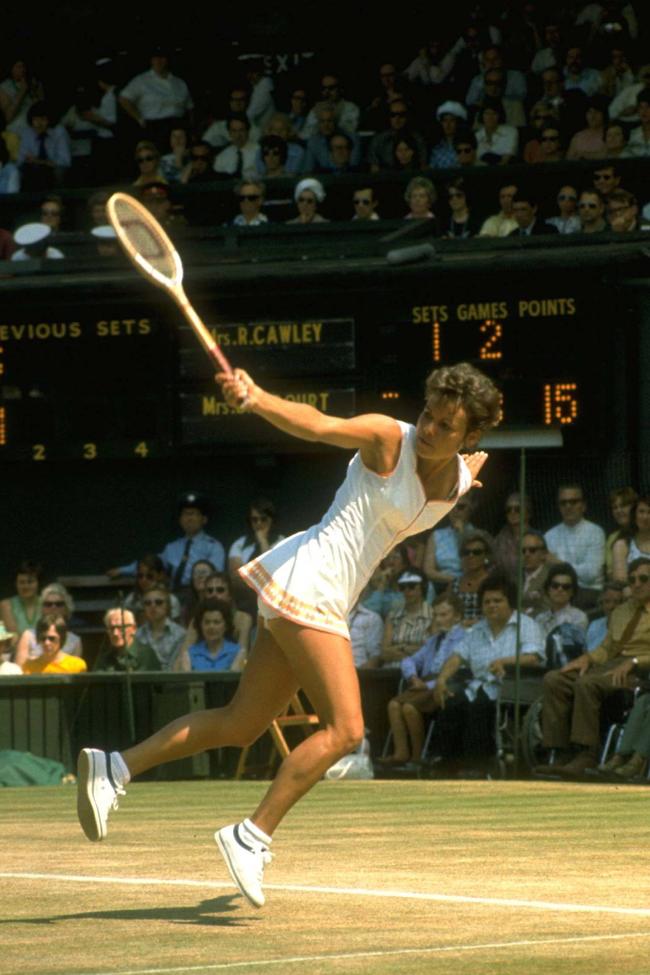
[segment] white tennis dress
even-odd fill
[[[306,531],[293,534],[239,569],[240,577],[259,594],[261,615],[268,617],[280,616],[313,628],[349,637],[347,616],[377,565],[398,544],[410,536],[431,528],[451,510],[460,496],[470,489],[473,478],[465,462],[458,456],[458,482],[449,500],[427,502],[417,470],[415,426],[399,421],[402,432],[402,445],[397,466],[391,475],[380,475],[369,470],[363,463],[358,451],[350,461],[345,479],[321,521]]]

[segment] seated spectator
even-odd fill
[[[298,211],[298,216],[287,221],[288,224],[311,224],[329,222],[318,211],[318,205],[324,200],[326,195],[324,187],[320,181],[312,178],[307,178],[300,181],[294,189],[294,198]]]
[[[416,147],[417,164],[414,168],[422,169],[426,160],[426,145],[421,135],[414,130],[406,101],[401,98],[396,98],[390,105],[388,113],[389,121],[389,127],[375,134],[370,143],[368,151],[368,161],[372,173],[393,169],[395,149],[399,141],[406,136]]]
[[[138,166],[138,175],[131,185],[141,187],[153,182],[165,184],[167,182],[161,168],[160,155],[156,145],[152,142],[147,140],[143,140],[137,143],[135,151],[135,160]]]
[[[167,671],[172,670],[179,650],[185,636],[185,629],[171,620],[171,592],[163,585],[157,582],[142,598],[145,622],[137,629],[136,636],[139,644],[149,647],[154,651],[162,670]]]
[[[391,168],[394,172],[407,174],[420,172],[423,168],[419,152],[419,145],[415,138],[409,133],[405,131],[396,141],[393,147],[393,158]]]
[[[204,141],[195,141],[190,150],[189,161],[178,179],[181,184],[190,184],[208,182],[214,181],[214,151],[211,145]]]
[[[190,584],[183,598],[181,612],[179,620],[183,626],[189,626],[200,601],[204,598],[204,591],[206,580],[216,573],[215,566],[210,562],[206,560],[198,560],[194,565],[192,569]]]
[[[146,137],[160,148],[168,145],[169,133],[173,126],[188,116],[194,106],[191,94],[185,81],[171,72],[168,50],[156,46],[151,52],[149,70],[135,76],[120,90],[119,103],[124,110],[143,131]]]
[[[564,79],[558,67],[551,67],[544,70],[541,75],[542,83],[542,93],[537,105],[545,106],[548,112],[558,124],[565,125],[567,113],[567,100],[564,89]]]
[[[484,81],[485,91],[477,106],[479,107],[487,102],[492,102],[500,104],[503,110],[505,123],[518,129],[524,127],[526,123],[526,115],[523,102],[520,98],[507,97],[506,92],[506,75],[501,69],[492,69],[485,72]]]
[[[268,223],[268,218],[262,211],[266,191],[265,184],[259,180],[249,179],[236,183],[234,192],[239,204],[240,212],[232,221],[233,226],[242,227],[258,226]]]
[[[467,109],[458,102],[448,100],[439,105],[436,111],[436,116],[440,129],[440,138],[434,143],[429,160],[429,167],[433,169],[442,168],[455,168],[459,163],[454,143],[459,127],[459,122],[467,123]]]
[[[582,46],[573,44],[566,48],[563,70],[564,80],[564,87],[567,92],[578,90],[589,98],[596,95],[601,89],[601,79],[600,72],[593,68],[584,66]]]
[[[612,192],[609,196],[607,207],[607,217],[611,231],[618,233],[627,233],[634,232],[645,228],[640,226],[638,204],[635,196],[622,188]]]
[[[189,161],[188,131],[182,126],[178,125],[171,129],[169,137],[169,144],[171,152],[163,155],[160,161],[160,168],[165,180],[170,183],[180,182],[181,176]]]
[[[493,551],[496,568],[514,581],[516,577],[518,562],[518,557],[521,544],[520,528],[521,500],[518,491],[508,494],[505,504],[505,523],[495,537]],[[530,531],[531,508],[530,500],[527,496],[524,500],[523,523],[523,535]]]
[[[276,509],[272,501],[266,498],[260,497],[253,500],[249,506],[246,517],[246,532],[232,543],[228,552],[228,571],[237,602],[244,608],[256,615],[257,601],[256,595],[241,579],[238,573],[240,567],[265,552],[284,537],[279,531],[277,524]]]
[[[559,214],[552,216],[545,221],[548,225],[555,227],[560,234],[566,234],[579,232],[582,226],[579,218],[577,214],[577,208],[578,194],[576,188],[570,185],[566,185],[561,187],[556,198]]]
[[[475,530],[471,522],[472,508],[472,494],[466,494],[459,500],[439,526],[433,529],[426,540],[422,567],[425,574],[439,592],[446,589],[454,580],[462,575],[461,557],[460,553],[465,533]]]
[[[92,239],[97,256],[104,258],[111,258],[119,256],[120,252],[116,233],[112,226],[107,224],[107,225],[93,227],[90,231],[90,235]]]
[[[93,667],[93,671],[125,672],[142,671],[161,671],[160,661],[151,646],[138,643],[136,636],[137,625],[133,611],[119,607],[112,607],[105,612],[103,621],[109,646],[102,649]]]
[[[209,504],[207,499],[195,492],[189,492],[181,496],[178,506],[179,522],[183,536],[167,544],[160,556],[167,572],[172,581],[172,587],[176,589],[189,585],[192,567],[197,560],[206,559],[219,569],[223,569],[225,564],[225,551],[220,542],[208,535],[204,530],[208,520]],[[135,576],[138,564],[136,560],[128,564],[107,570],[107,575],[112,578],[119,576]]]
[[[499,196],[500,212],[487,218],[482,225],[478,236],[505,237],[519,226],[514,218],[513,211],[513,200],[517,190],[517,185],[511,184],[499,188]]]
[[[66,635],[62,649],[65,654],[81,657],[83,653],[82,641],[78,635],[70,630],[69,626],[74,623],[74,602],[68,590],[62,585],[58,583],[52,583],[43,588],[40,596],[41,608],[41,615],[38,619],[62,619],[66,626]],[[39,656],[42,648],[38,644],[35,626],[29,626],[23,632],[18,641],[15,656],[15,662],[22,666],[26,660]]]
[[[518,225],[517,229],[510,233],[508,237],[523,237],[553,234],[558,232],[556,227],[545,223],[538,218],[538,202],[533,192],[529,189],[521,187],[513,197],[513,215]]]
[[[578,583],[575,571],[569,563],[555,563],[549,569],[544,586],[548,607],[540,611],[535,617],[546,638],[554,629],[564,623],[568,623],[586,631],[588,620],[586,614],[571,603],[577,593]]]
[[[0,677],[22,675],[22,668],[12,661],[12,646],[17,634],[6,630],[4,622],[0,619]]]
[[[630,524],[613,544],[612,549],[612,577],[614,581],[625,583],[627,579],[630,563],[636,559],[643,557],[650,559],[650,495],[640,495],[632,506],[630,514]]]
[[[458,165],[461,167],[481,165],[487,164],[477,159],[477,143],[475,134],[468,130],[459,130],[456,135],[453,145],[458,161]]]
[[[55,616],[44,616],[37,621],[35,635],[37,654],[26,659],[21,664],[24,674],[66,674],[83,672],[87,670],[87,664],[81,657],[66,653],[63,649],[68,639],[68,632],[65,620],[61,617]]]
[[[45,224],[37,222],[23,225],[17,229],[14,235],[14,243],[20,245],[18,249],[14,250],[10,259],[14,261],[45,259],[60,259],[64,258],[63,252],[49,243],[52,233],[51,228]]]
[[[609,52],[609,62],[601,71],[601,81],[600,92],[610,101],[625,89],[634,84],[635,79],[634,74],[628,60],[628,56],[625,46],[614,43]]]
[[[29,125],[28,112],[34,104],[43,102],[45,96],[42,83],[33,75],[27,62],[20,57],[11,63],[8,76],[0,84],[0,114],[5,120],[6,129],[21,138],[25,128]]]
[[[558,125],[549,123],[543,128],[540,138],[540,150],[534,162],[541,163],[562,162],[565,158],[565,154],[562,141],[562,137],[560,129]]]
[[[231,87],[228,97],[228,112],[227,117],[212,121],[202,134],[201,141],[209,144],[213,149],[220,150],[230,143],[228,128],[228,117],[234,114],[238,116],[246,113],[249,99],[249,92],[246,84],[237,84]],[[249,132],[249,137],[254,142],[258,142],[261,136],[261,132],[257,126],[251,125]]]
[[[627,136],[626,131],[623,125],[616,121],[610,121],[605,128],[604,138],[606,149],[605,158],[608,159],[624,158],[628,155],[627,150]]]
[[[472,626],[480,616],[480,589],[483,582],[488,576],[493,563],[492,541],[488,533],[479,529],[464,532],[460,551],[461,565],[461,575],[453,579],[448,590],[461,600],[463,608],[462,618],[464,626]]]
[[[302,85],[298,84],[291,89],[289,101],[289,109],[287,116],[297,139],[304,140],[303,133],[307,118],[307,108],[308,102],[306,89]]]
[[[522,156],[523,162],[528,164],[541,162],[541,139],[543,129],[549,125],[553,126],[557,121],[549,111],[544,102],[538,102],[532,108],[530,112],[530,129],[528,133],[528,137],[523,150]]]
[[[605,218],[605,206],[604,201],[600,193],[594,189],[583,190],[580,196],[578,203],[578,213],[581,225],[580,232],[589,234],[605,232],[608,228]]]
[[[505,124],[505,114],[499,102],[486,100],[479,112],[477,118],[479,125],[476,131],[477,153],[478,159],[487,164],[493,164],[505,165],[511,162],[516,156],[518,148],[518,130],[512,126]]]
[[[370,102],[363,112],[360,127],[366,131],[379,132],[385,127],[386,118],[389,114],[392,101],[404,99],[409,85],[403,78],[399,78],[395,64],[387,63],[380,66],[378,74],[378,83]]]
[[[548,560],[549,554],[543,534],[533,530],[527,530],[522,539],[523,580],[522,599],[522,607],[527,614],[533,616],[549,606],[546,596],[545,585],[551,566]]]
[[[535,75],[540,75],[548,68],[556,67],[562,60],[562,51],[563,43],[560,19],[556,15],[550,14],[546,21],[543,31],[543,44],[536,53],[531,63],[531,70]]]
[[[69,136],[62,125],[51,126],[49,109],[44,102],[36,102],[30,108],[27,115],[28,124],[21,134],[21,141],[17,159],[17,164],[21,170],[23,191],[35,191],[52,188],[62,183],[66,172],[71,166],[71,153]]]
[[[467,196],[466,184],[463,177],[456,177],[446,185],[447,197],[450,213],[450,218],[443,236],[451,239],[455,238],[464,239],[474,236],[478,233],[479,227],[478,221],[472,212]]]
[[[187,222],[179,207],[174,208],[170,195],[170,190],[168,185],[164,183],[150,182],[141,187],[138,196],[142,202],[155,218],[168,232],[172,232],[175,228],[186,226]]]
[[[157,555],[149,553],[138,560],[137,565],[134,588],[126,597],[124,601],[124,607],[135,614],[138,624],[143,623],[144,613],[143,599],[154,586],[159,584],[168,585],[167,577],[162,559]],[[170,597],[171,611],[171,618],[178,621],[181,615],[181,608],[179,599],[171,593]]]
[[[453,764],[468,763],[474,774],[485,775],[495,751],[496,702],[500,685],[508,667],[516,663],[518,624],[516,609],[516,592],[513,584],[495,572],[484,579],[478,593],[482,617],[470,630],[466,630],[463,642],[447,660],[437,678],[433,693],[434,705],[437,709],[435,737],[443,759]],[[540,629],[534,620],[522,614],[519,620],[520,664],[526,666],[543,666],[545,661],[544,642]],[[452,690],[448,684],[463,665],[471,670],[471,678],[463,690]]]
[[[375,569],[361,597],[362,604],[387,619],[391,612],[402,608],[404,604],[404,598],[398,587],[398,578],[411,567],[406,546],[401,544],[393,549]]]
[[[404,219],[436,219],[432,209],[437,197],[433,183],[425,177],[415,176],[408,183],[403,197],[411,209]]]
[[[586,636],[586,647],[587,651],[595,650],[605,639],[610,618],[612,613],[625,599],[624,584],[610,580],[605,583],[598,601],[598,607],[602,614],[594,618],[588,625]]]
[[[9,152],[4,140],[0,137],[0,195],[19,193],[21,188],[21,175],[20,170],[16,164],[11,161]]]
[[[260,144],[256,163],[257,173],[268,178],[284,177],[287,173],[285,166],[288,155],[288,146],[284,139],[273,135],[263,136]]]
[[[588,159],[604,159],[608,153],[604,138],[607,115],[606,102],[599,96],[594,96],[587,104],[585,117],[587,124],[585,128],[575,134],[570,141],[566,156],[567,160]]]
[[[623,689],[634,690],[639,681],[637,674],[638,668],[650,668],[650,559],[643,557],[630,563],[628,580],[632,596],[611,613],[606,637],[599,647],[576,658],[559,670],[550,671],[543,677],[542,744],[551,751],[550,763],[536,767],[535,771],[544,775],[558,775],[564,778],[578,778],[598,764],[601,709],[607,698]]]
[[[545,539],[551,555],[556,560],[570,563],[576,571],[580,589],[576,603],[580,608],[589,609],[595,605],[603,584],[603,570],[605,550],[605,535],[601,527],[584,518],[587,506],[581,484],[561,484],[558,490],[558,504],[562,521],[545,533]]]
[[[650,64],[645,64],[638,69],[635,83],[622,90],[611,102],[608,108],[609,120],[615,120],[626,125],[635,125],[639,123],[639,119],[637,103],[637,97],[642,90],[650,85]]]
[[[303,131],[303,138],[309,139],[320,130],[320,119],[321,107],[326,106],[334,112],[334,123],[339,129],[352,134],[357,131],[360,113],[359,107],[354,103],[343,99],[343,90],[339,77],[332,73],[326,73],[321,80],[321,89],[322,101],[318,102],[308,114]]]
[[[39,595],[39,583],[43,568],[37,563],[24,559],[18,566],[14,577],[16,594],[0,601],[0,619],[7,630],[15,634],[14,643],[26,630],[34,628],[41,614],[41,599]]]
[[[354,663],[356,669],[372,669],[378,666],[380,661],[384,624],[380,614],[369,609],[358,600],[348,615],[348,626]]]
[[[107,224],[108,220],[106,209],[106,205],[111,194],[104,190],[100,190],[92,193],[87,202],[87,218],[88,222],[91,227],[104,226]]]
[[[64,207],[62,198],[56,194],[48,194],[42,202],[40,209],[40,221],[51,228],[53,234],[60,232],[62,228],[61,224],[64,214]]]
[[[431,39],[419,49],[418,53],[403,72],[404,75],[409,82],[420,85],[426,88],[442,84],[454,65],[455,54],[447,53],[440,38],[436,37]]]
[[[522,103],[526,99],[527,89],[525,75],[517,70],[505,68],[503,53],[499,45],[491,44],[484,48],[481,56],[482,72],[474,76],[465,97],[464,103],[470,107],[475,107],[482,103],[486,97],[495,97],[490,94],[488,79],[497,73],[504,74],[503,97]],[[519,125],[524,122],[512,123]]]
[[[609,495],[609,500],[612,517],[617,527],[607,537],[605,547],[605,575],[607,579],[613,579],[613,546],[620,539],[627,539],[631,533],[632,513],[639,496],[637,492],[629,486],[612,489]]]
[[[247,115],[243,113],[233,113],[227,117],[227,127],[230,144],[219,151],[214,160],[213,167],[214,171],[225,176],[236,177],[247,177],[254,174],[256,170],[255,165],[259,144],[250,137],[250,124]]]
[[[397,581],[398,588],[404,599],[403,606],[390,612],[385,623],[380,662],[382,666],[390,668],[399,666],[404,657],[411,655],[422,645],[430,633],[433,619],[431,606],[426,600],[426,578],[421,571],[413,567],[409,567],[399,577]]]
[[[626,151],[626,155],[634,158],[650,156],[650,87],[646,87],[641,90],[637,96],[637,108],[640,125],[631,131]]]
[[[221,600],[209,598],[202,602],[197,609],[193,622],[194,627],[199,639],[185,651],[179,654],[174,670],[208,671],[242,671],[245,661],[245,652],[232,638],[232,615],[230,605]]]
[[[264,136],[271,136],[282,139],[287,147],[287,157],[284,164],[285,171],[290,174],[296,174],[302,171],[305,151],[302,145],[298,142],[296,133],[288,116],[282,113],[276,113],[271,116],[264,129]]]
[[[388,703],[388,715],[393,738],[393,755],[381,760],[383,764],[399,765],[420,760],[424,742],[424,724],[423,715],[432,713],[435,709],[433,693],[438,675],[449,657],[458,650],[466,632],[460,623],[463,608],[455,596],[442,594],[435,599],[432,607],[434,632],[416,652],[401,661],[402,678],[408,686]]]
[[[327,163],[321,171],[334,175],[339,175],[359,171],[359,167],[354,165],[353,161],[354,143],[352,137],[345,132],[341,131],[335,131],[329,138],[328,142],[329,152]]]
[[[307,139],[303,164],[303,172],[308,173],[323,171],[329,163],[329,139],[336,129],[336,114],[333,108],[327,104],[322,103],[316,108],[317,126],[317,131],[310,135]],[[358,147],[357,156],[357,162],[360,155],[360,147]]]
[[[252,641],[253,629],[253,615],[239,608],[235,600],[232,581],[226,572],[213,572],[206,578],[203,588],[204,599],[218,599],[228,604],[232,615],[232,630],[233,638],[246,653],[249,649]]]
[[[351,220],[372,221],[380,220],[380,216],[377,212],[378,200],[376,196],[374,188],[370,187],[356,189],[353,193],[353,201],[354,213]]]

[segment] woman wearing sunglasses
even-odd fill
[[[399,667],[401,661],[414,653],[426,640],[430,634],[433,622],[432,606],[426,600],[427,580],[423,572],[410,566],[398,578],[397,585],[404,602],[402,607],[391,612],[385,623],[380,662],[383,667]]]
[[[542,629],[545,637],[549,635],[554,629],[564,623],[571,624],[578,627],[585,633],[588,625],[588,618],[582,610],[572,605],[572,600],[578,589],[578,580],[574,568],[568,563],[556,563],[549,571],[544,587],[548,608],[536,615],[535,619]]]
[[[138,168],[138,175],[132,185],[136,187],[141,187],[153,182],[166,184],[167,180],[164,175],[161,166],[160,154],[155,144],[146,140],[142,140],[137,144],[135,152],[135,158]]]
[[[378,413],[346,418],[325,415],[310,405],[285,400],[262,389],[241,369],[217,375],[227,404],[243,408],[291,436],[356,452],[331,505],[318,524],[285,539],[240,569],[241,577],[259,594],[257,637],[233,699],[223,708],[187,714],[123,753],[83,749],[78,762],[78,815],[84,834],[93,841],[106,837],[109,813],[131,777],[159,764],[220,746],[243,746],[256,740],[302,687],[319,719],[320,727],[288,754],[256,810],[244,821],[221,828],[214,836],[234,882],[254,907],[264,905],[263,874],[270,857],[271,835],[293,805],[317,783],[334,763],[357,747],[365,735],[360,690],[346,618],[376,565],[397,542],[431,528],[449,512],[458,499],[471,488],[487,457],[480,451],[463,458],[458,450],[476,451],[482,432],[498,423],[500,396],[492,381],[467,363],[436,369],[426,380],[423,409],[415,426]],[[313,829],[323,832],[320,821]]]
[[[72,597],[66,587],[58,583],[53,583],[43,588],[40,596],[41,612],[42,618],[48,619],[61,618],[66,625],[65,643],[60,648],[63,653],[74,656],[83,657],[82,641],[78,635],[68,629],[73,617],[74,605]],[[15,662],[22,667],[26,660],[39,657],[42,652],[42,648],[39,644],[36,637],[36,629],[35,625],[24,631],[18,643],[15,656]]]
[[[487,577],[493,561],[492,541],[488,533],[479,529],[465,533],[460,551],[462,574],[453,580],[449,588],[450,592],[459,597],[463,606],[463,625],[470,628],[481,616],[479,593],[480,585]]]

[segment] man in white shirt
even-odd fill
[[[650,87],[646,87],[640,91],[637,97],[637,109],[639,120],[641,124],[631,132],[626,151],[626,155],[633,157],[645,157],[650,156]]]
[[[355,103],[347,101],[342,97],[342,89],[341,84],[337,76],[330,74],[325,74],[322,79],[321,83],[322,101],[318,102],[308,114],[302,134],[304,141],[319,131],[319,107],[326,104],[334,111],[336,127],[350,133],[355,133],[358,127],[360,113],[360,109]]]
[[[514,217],[513,210],[513,200],[517,192],[517,185],[509,184],[500,188],[499,193],[500,212],[486,219],[480,229],[479,236],[504,237],[518,228],[518,224]]]
[[[383,634],[383,620],[379,614],[365,607],[359,602],[349,613],[348,624],[355,667],[360,668],[372,668],[377,666],[381,655],[381,649]]]
[[[245,113],[232,113],[227,119],[227,126],[230,144],[220,151],[214,161],[214,170],[224,175],[236,177],[254,176],[256,172],[256,156],[259,145],[250,138],[250,126],[248,118]]]
[[[169,59],[167,53],[157,48],[152,54],[150,62],[150,69],[132,78],[122,90],[119,99],[120,104],[130,117],[146,132],[148,137],[166,151],[168,147],[169,132],[175,120],[185,119],[191,112],[194,104],[187,85],[184,80],[173,75],[169,67]]]
[[[216,149],[221,149],[228,145],[230,141],[228,134],[227,117],[222,119],[214,120],[204,132],[201,140],[207,142]],[[244,85],[236,85],[230,89],[228,101],[229,114],[247,113],[248,99],[248,93]],[[261,135],[259,128],[252,124],[249,135],[252,141],[259,142]]]
[[[565,484],[558,489],[558,501],[562,522],[546,532],[545,539],[552,556],[562,561],[569,562],[576,571],[580,587],[578,595],[574,601],[581,609],[589,609],[597,604],[598,597],[603,585],[605,553],[605,535],[603,529],[584,518],[586,507],[582,487],[577,484]]]
[[[276,110],[273,95],[274,83],[272,79],[264,73],[264,59],[258,56],[246,57],[246,79],[250,87],[250,100],[246,110],[251,127],[256,126],[261,132]]]

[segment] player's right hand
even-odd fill
[[[225,401],[231,407],[247,410],[252,409],[259,396],[260,390],[249,375],[243,369],[235,369],[232,374],[221,372],[216,375],[216,380],[220,384]]]

